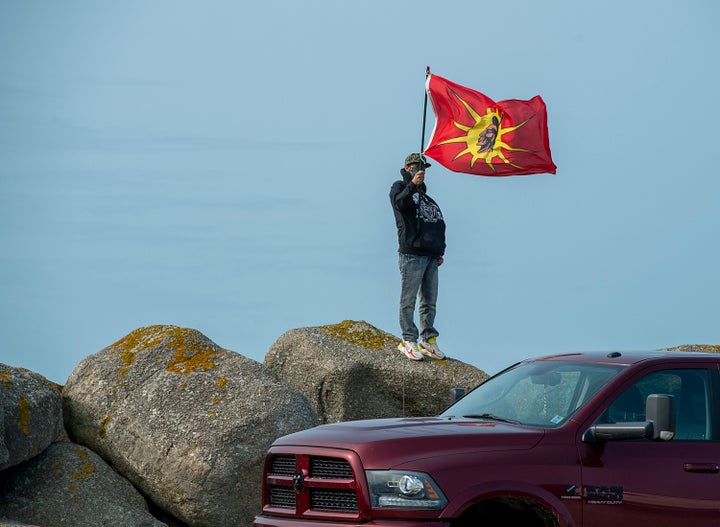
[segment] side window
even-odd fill
[[[632,385],[615,400],[610,405],[600,418],[599,422],[612,423],[645,421],[645,402],[649,394],[668,394],[674,396],[677,413],[677,428],[674,440],[688,441],[707,440],[712,439],[711,414],[709,391],[709,375],[706,369],[678,369],[652,372]]]

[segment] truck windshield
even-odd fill
[[[561,425],[587,403],[601,388],[621,371],[625,367],[617,365],[548,361],[534,361],[519,364],[489,379],[442,413],[440,417],[457,417],[476,418],[518,423],[526,425],[554,428]]]

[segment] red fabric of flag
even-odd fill
[[[546,105],[539,95],[529,100],[508,100],[496,102],[484,95],[435,75],[428,75],[427,89],[436,117],[436,124],[424,153],[452,171],[479,175],[494,176],[526,175],[540,173],[556,173],[556,166],[552,161],[548,137]]]

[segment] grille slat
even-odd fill
[[[296,505],[296,497],[294,490],[290,487],[271,486],[269,490],[270,500],[270,506],[276,507],[294,509]]]
[[[352,512],[356,512],[358,508],[357,496],[355,491],[347,490],[336,490],[312,489],[310,493],[310,508],[314,510]]]
[[[270,473],[276,475],[281,475],[292,476],[295,472],[295,467],[296,465],[294,456],[276,456],[272,459],[270,469]]]
[[[310,464],[310,476],[312,477],[334,479],[353,479],[353,474],[351,466],[345,459],[327,458],[312,458]]]

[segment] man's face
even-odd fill
[[[413,175],[420,170],[420,163],[412,163],[405,165],[405,170]]]

